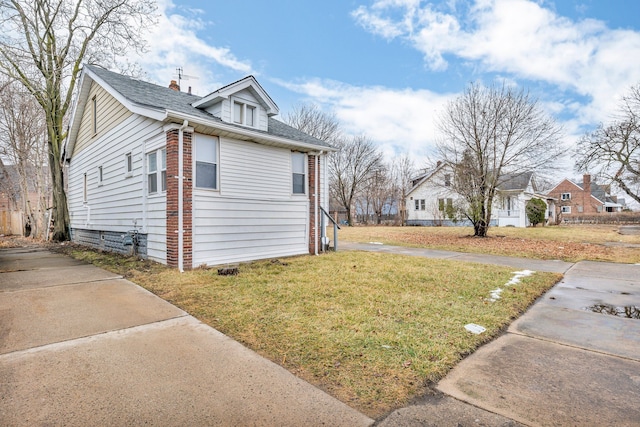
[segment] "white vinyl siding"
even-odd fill
[[[132,113],[128,110],[100,86],[94,83],[91,87],[86,107],[83,113],[81,122],[74,150],[74,155],[78,154],[89,145],[95,143],[100,137],[113,129],[124,121],[131,117]]]
[[[290,150],[271,147],[243,141],[220,138],[219,150],[220,154],[220,190],[222,195],[237,197],[276,198],[290,197],[291,193],[290,156]]]
[[[307,240],[308,204],[304,202],[283,200],[253,200],[198,195],[194,196],[194,211],[197,215],[193,222],[193,266],[196,267],[203,264],[218,265],[230,262],[239,262],[257,259],[295,255],[307,253]]]
[[[145,220],[145,230],[147,233],[147,254],[149,258],[162,262],[166,262],[166,192],[160,192],[146,199],[146,208],[143,213]],[[166,157],[166,148],[159,149],[165,146],[166,142],[165,134],[163,133],[145,142],[145,150],[150,151],[155,149],[162,153],[164,151]],[[166,177],[166,159],[163,167],[162,161],[160,167]],[[161,182],[160,187],[163,187]]]
[[[166,197],[155,197],[153,201],[161,203],[161,211],[150,201],[146,205],[146,174],[144,170],[145,155],[142,146],[144,141],[156,134],[155,144],[164,144],[165,137],[159,122],[136,115],[132,115],[118,127],[106,133],[100,132],[96,141],[72,157],[69,167],[69,176],[68,201],[72,228],[125,232],[132,229],[135,221],[137,225],[143,227],[142,232],[148,232],[148,256],[159,261],[165,261]],[[97,174],[88,174],[87,187],[87,204],[83,206],[83,175],[85,170],[96,171],[98,166],[103,166],[104,173],[102,186],[99,191],[94,191],[98,183]],[[123,171],[123,161],[126,169],[128,153],[131,153],[132,177],[125,180],[122,173],[105,173],[111,170]],[[161,220],[152,219],[150,215],[156,215]],[[159,237],[153,236],[152,233],[160,233]],[[86,223],[90,211],[89,225]]]
[[[291,150],[224,138],[219,140],[220,192],[215,192],[194,188],[193,193],[193,267],[204,264],[215,265],[265,258],[303,254],[308,252],[308,199],[291,195]]]

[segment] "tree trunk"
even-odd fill
[[[475,223],[474,226],[474,236],[477,237],[486,237],[489,228],[487,224],[484,220]]]
[[[353,225],[352,221],[352,217],[350,208],[346,208],[347,222],[349,226],[351,226]]]
[[[70,239],[68,224],[69,224],[69,217],[66,194],[64,188],[64,182],[63,171],[59,161],[51,151],[56,151],[52,149],[49,154],[49,161],[52,180],[53,212],[54,229],[53,231],[52,240],[56,242],[66,241]]]

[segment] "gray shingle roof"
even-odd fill
[[[505,174],[501,176],[500,181],[498,187],[501,191],[513,191],[517,190],[522,191],[527,188],[533,174],[533,172],[523,172],[525,173],[513,174]]]
[[[608,196],[604,188],[592,181],[590,185],[591,189],[591,195],[596,198],[603,203],[608,202],[613,202]],[[576,186],[577,185],[584,190],[584,186],[583,182],[576,182]]]
[[[225,125],[237,127],[240,132],[247,129],[231,123],[227,123],[203,110],[193,107],[192,104],[203,97],[173,90],[169,88],[146,82],[116,73],[97,66],[84,65],[125,98],[133,103],[150,108],[172,111],[185,114],[211,122],[225,123]],[[251,131],[288,139],[322,147],[334,148],[329,144],[309,135],[273,118],[268,119],[268,132],[252,129]]]

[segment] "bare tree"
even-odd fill
[[[0,154],[10,162],[15,173],[11,180],[18,178],[14,184],[17,190],[16,201],[20,202],[21,209],[26,217],[23,228],[28,224],[31,234],[36,237],[44,237],[45,227],[45,214],[48,207],[48,183],[47,150],[45,142],[46,128],[45,119],[41,108],[31,96],[16,82],[5,86],[0,94]]]
[[[552,118],[545,114],[536,100],[531,98],[528,92],[504,86],[485,87],[478,84],[470,84],[461,96],[449,103],[438,124],[444,138],[437,144],[440,157],[454,166],[453,188],[466,202],[466,215],[473,224],[475,236],[485,237],[491,221],[493,201],[504,173],[515,174],[548,168],[565,152],[560,142],[562,131]]]
[[[583,136],[579,142],[577,152],[576,169],[583,172],[591,172],[608,182],[613,182],[622,190],[636,201],[640,203],[640,84],[632,87],[627,95],[623,97],[619,110],[611,123],[606,126],[601,125],[594,131]]]
[[[416,171],[414,163],[410,156],[406,154],[393,158],[391,165],[391,178],[393,182],[393,187],[395,203],[397,207],[400,220],[400,224],[404,226],[406,224],[407,214],[406,198],[411,188],[411,178],[415,175]]]
[[[382,165],[382,154],[368,137],[362,135],[343,140],[339,146],[340,150],[329,158],[329,170],[331,175],[330,188],[335,198],[346,211],[348,224],[353,226],[352,207],[356,196],[366,181]]]
[[[21,83],[36,100],[43,110],[46,119],[48,152],[52,183],[55,226],[53,240],[69,240],[69,216],[64,186],[62,156],[63,142],[66,136],[65,119],[70,107],[75,87],[82,63],[93,63],[114,64],[118,55],[130,49],[140,49],[144,46],[143,33],[154,21],[155,4],[153,0],[0,0],[0,71]]]
[[[370,173],[363,183],[359,198],[363,213],[368,216],[373,213],[376,224],[381,224],[383,215],[392,209],[396,201],[394,197],[395,186],[388,167],[381,163],[373,170]]]
[[[341,133],[338,122],[334,114],[323,112],[316,104],[299,104],[294,106],[292,111],[286,114],[284,117],[285,122],[291,126],[325,142],[331,143],[337,141],[340,137]]]

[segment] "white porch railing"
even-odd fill
[[[502,218],[518,218],[520,215],[520,210],[512,209],[510,210],[508,209],[498,210],[498,216]]]

